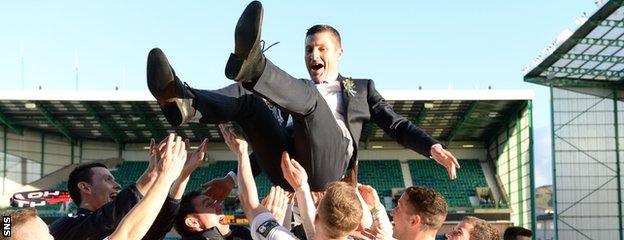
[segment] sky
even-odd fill
[[[306,29],[315,24],[329,24],[340,30],[344,51],[339,71],[345,76],[374,79],[378,89],[388,90],[405,89],[483,89],[490,85],[493,89],[532,89],[535,93],[533,118],[536,180],[536,186],[552,183],[550,125],[550,104],[548,88],[523,82],[522,70],[566,28],[576,29],[574,21],[584,13],[591,15],[598,7],[593,0],[455,1],[332,1],[328,0],[306,1],[273,1],[264,1],[263,39],[269,43],[281,42],[265,53],[270,60],[294,76],[307,77],[303,56],[303,46]],[[146,90],[145,75],[146,56],[151,48],[158,47],[164,51],[180,78],[196,88],[214,89],[232,83],[224,77],[225,64],[234,44],[233,28],[248,1],[80,1],[59,0],[55,1],[3,1],[0,5],[0,79],[3,90],[15,89],[108,90]]]

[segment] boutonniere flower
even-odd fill
[[[355,85],[352,79],[348,78],[343,81],[344,88],[344,92],[350,96],[355,96],[357,92],[354,89]]]

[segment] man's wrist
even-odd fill
[[[238,185],[237,178],[237,174],[232,171],[231,171],[227,173],[226,177],[225,177],[227,182],[231,184],[232,187]]]
[[[301,191],[305,192],[307,192],[305,191],[310,192],[310,188],[308,183],[307,185],[307,182],[302,183],[300,186],[299,186],[294,189],[296,193]]]

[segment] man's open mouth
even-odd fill
[[[320,69],[324,67],[324,65],[320,63],[316,64],[312,64],[311,66],[311,69],[315,71]]]
[[[113,192],[115,193],[111,193],[110,196],[111,199],[115,199],[117,197],[118,193],[119,192]]]

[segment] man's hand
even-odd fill
[[[281,166],[284,177],[293,189],[299,189],[303,184],[307,184],[308,177],[305,170],[295,159],[291,159],[286,151],[282,152]]]
[[[350,233],[349,236],[353,237],[356,239],[364,240],[368,240],[385,239],[380,233],[378,229],[374,227],[372,228],[365,228],[360,225],[358,228]]]
[[[191,151],[187,153],[187,158],[184,167],[180,176],[185,178],[191,175],[191,173],[197,169],[203,162],[207,149],[208,143],[208,139],[204,139],[200,145],[197,150]],[[188,151],[190,147],[189,140],[187,139],[186,138],[185,143],[187,150]]]
[[[223,202],[227,196],[228,196],[235,184],[234,180],[228,176],[224,176],[226,177],[213,179],[212,180],[202,185],[202,188],[205,189],[205,194],[209,196],[216,201]]]
[[[315,207],[318,207],[318,205],[324,196],[325,195],[325,191],[314,191],[312,192],[311,192],[313,203]]]
[[[457,160],[453,155],[453,154],[443,148],[441,144],[434,144],[431,148],[430,152],[431,154],[431,158],[432,158],[437,162],[445,167],[448,173],[450,179],[454,179],[457,177],[456,174],[456,169],[460,168],[460,166]]]
[[[236,132],[234,128],[229,128],[222,124],[220,124],[219,127],[221,131],[224,138],[224,140],[229,149],[238,156],[243,155],[247,155],[248,144],[246,140],[240,136],[240,134]],[[271,140],[266,140],[269,141]]]
[[[290,198],[288,197],[288,193],[284,191],[281,187],[277,186],[272,186],[269,193],[260,203],[267,208],[272,214],[275,218],[278,223],[282,224],[288,207]]]
[[[379,197],[376,191],[372,186],[359,184],[358,186],[358,190],[364,201],[368,206],[370,210],[371,209],[375,208],[380,201]]]
[[[166,146],[160,151],[161,160],[158,165],[157,170],[163,177],[172,183],[176,179],[178,178],[180,174],[185,162],[187,157],[187,153],[185,148],[185,144],[182,140],[180,136],[175,136],[174,134],[170,134],[167,140]]]
[[[148,171],[155,171],[157,166],[158,166],[160,159],[161,161],[160,155],[160,151],[165,147],[168,138],[164,138],[160,143],[156,144],[155,140],[152,138],[150,141],[149,151],[148,158]]]

